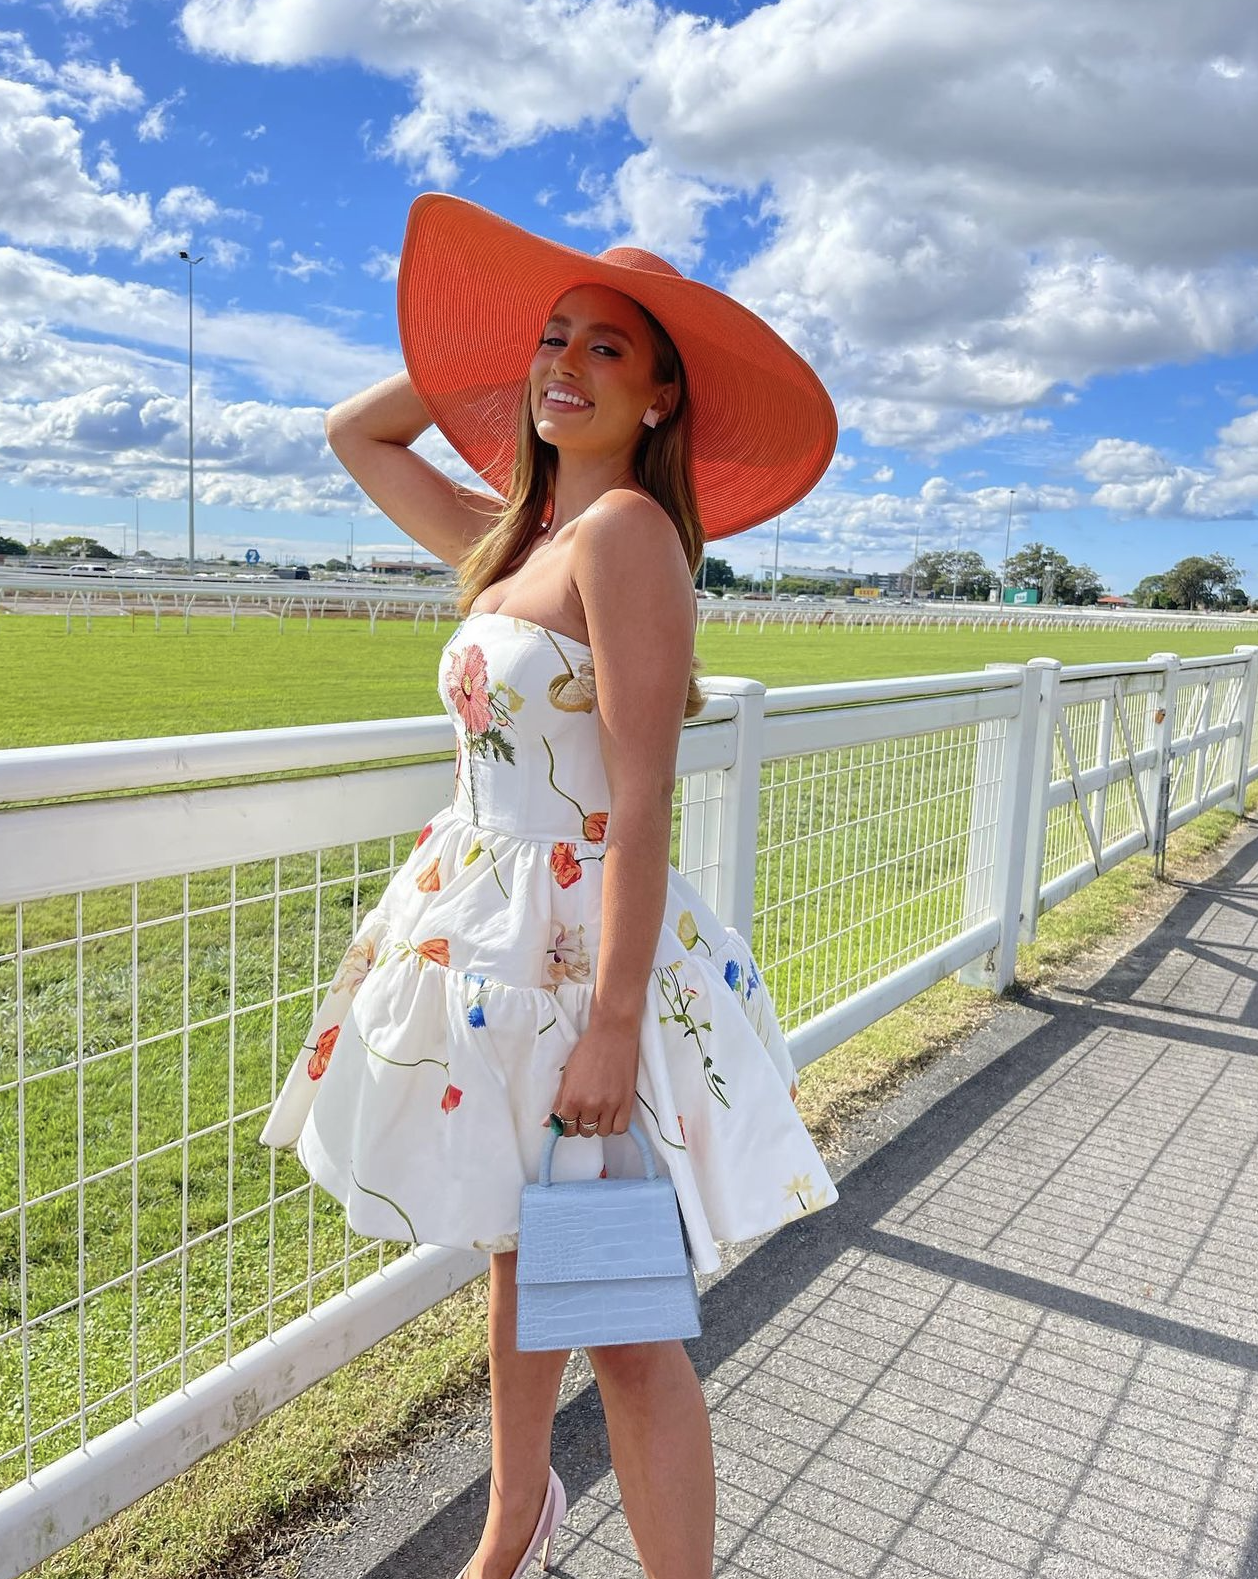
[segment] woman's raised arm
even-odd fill
[[[364,492],[398,527],[446,564],[456,567],[468,550],[490,527],[502,509],[502,501],[491,492],[479,492],[456,483],[410,448],[419,434],[432,425],[432,417],[404,370],[334,405],[326,414],[324,426],[330,448]]]

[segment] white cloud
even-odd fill
[[[189,185],[182,185],[169,189],[157,204],[157,213],[163,218],[175,223],[203,224],[226,217],[236,218],[245,217],[241,211],[222,210],[215,200],[198,187]]]
[[[401,254],[389,253],[378,247],[372,247],[362,266],[363,271],[374,278],[382,280],[397,280]]]
[[[0,234],[22,243],[79,249],[92,252],[101,247],[135,248],[152,227],[148,196],[106,190],[118,180],[118,169],[111,156],[104,156],[96,178],[85,169],[81,131],[67,116],[50,113],[47,94],[29,84],[0,80]]]
[[[220,271],[229,272],[241,267],[250,257],[250,249],[237,242],[218,237],[212,237],[206,244],[206,256],[216,272]]]
[[[789,553],[806,552],[811,562],[844,565],[857,561],[867,568],[898,568],[911,560],[916,537],[921,551],[954,548],[960,535],[962,547],[983,552],[989,564],[996,564],[1003,554],[1010,493],[1006,487],[966,490],[944,475],[928,477],[916,494],[899,495],[887,492],[862,495],[823,485],[783,517],[782,537],[792,545]],[[1033,530],[1034,517],[1076,510],[1085,501],[1075,489],[1058,486],[1031,487],[1023,484],[1014,491],[1013,541]]]
[[[727,27],[683,13],[668,19],[629,103],[631,125],[642,140],[657,143],[676,167],[750,185],[798,163],[813,173],[884,167],[932,180],[949,198],[949,208],[1023,248],[1066,234],[1130,261],[1202,262],[1254,241],[1258,174],[1249,152],[1258,140],[1258,72],[1243,70],[1221,77],[1211,61],[1253,62],[1258,51],[1250,0],[1219,0],[1189,9],[1176,0],[1029,0],[997,10],[984,0],[935,0],[927,11],[918,0],[776,0]]]
[[[878,468],[872,475],[871,480],[878,483],[887,483],[893,480],[894,476],[894,469],[885,465]]]
[[[362,6],[361,0],[188,0],[179,16],[187,44],[206,55],[286,68],[328,59],[347,59],[412,84],[415,108],[394,120],[377,151],[404,164],[412,178],[449,184],[457,172],[457,158],[464,153],[487,154],[530,143],[545,132],[605,118],[620,107],[654,35],[658,13],[653,0],[538,0],[507,8],[498,0],[429,0],[423,5]]]
[[[298,250],[292,250],[288,264],[271,261],[270,267],[278,274],[305,281],[316,275],[334,275],[342,266],[334,260],[325,260],[309,256]]]
[[[169,110],[186,96],[184,89],[180,88],[173,94],[150,107],[137,126],[137,138],[141,141],[163,141],[169,133]]]
[[[609,234],[608,246],[632,245],[655,252],[684,271],[698,262],[702,254],[702,240],[707,208],[727,201],[732,194],[668,169],[656,149],[647,149],[625,160],[611,179],[587,174],[581,181],[581,191],[593,200],[587,209],[564,215],[567,223],[591,226]]]
[[[1171,476],[1176,469],[1154,448],[1146,444],[1112,438],[1099,440],[1078,459],[1078,469],[1088,480],[1099,483],[1124,482],[1156,476]]]
[[[1109,438],[1096,441],[1078,460],[1079,471],[1098,485],[1091,502],[1123,518],[1162,518],[1196,520],[1250,519],[1258,515],[1258,411],[1231,420],[1218,434],[1218,440],[1209,457],[1210,467],[1192,467],[1173,462],[1154,447],[1140,442]]]
[[[292,314],[213,309],[197,297],[195,321],[196,362],[220,363],[275,399],[332,403],[398,370],[396,351],[353,344]],[[46,258],[0,246],[0,293],[10,321],[24,326],[22,334],[43,337],[55,331],[85,331],[94,338],[139,340],[159,358],[187,358],[187,299],[184,279],[169,288],[113,279],[103,274],[74,272]],[[171,361],[171,390],[179,388],[178,361]]]

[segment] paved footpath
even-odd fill
[[[835,1575],[890,1579],[1161,1579],[1258,1574],[1258,831],[1243,829],[1211,882],[1184,890],[1165,921],[1105,973],[1004,1006],[982,1031],[940,1059],[869,1116],[831,1168],[841,1191],[839,1205],[730,1252],[722,1272],[702,1280],[705,1332],[690,1348],[711,1407],[719,1484],[716,1575],[775,1579]],[[346,1509],[341,1533],[320,1538],[302,1557],[302,1579],[453,1579],[476,1542],[488,1493],[488,1405],[422,1456],[373,1472],[370,1493]],[[639,1579],[610,1466],[601,1410],[584,1354],[570,1361],[556,1421],[554,1462],[569,1491],[570,1514],[552,1552],[556,1579]]]

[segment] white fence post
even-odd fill
[[[763,751],[766,685],[755,679],[742,676],[705,676],[700,683],[706,694],[731,698],[737,709],[733,723],[736,737],[732,763],[721,772],[719,803],[714,809],[706,798],[689,814],[683,797],[680,868],[697,887],[724,924],[735,927],[750,944],[755,908],[760,788]]]
[[[1246,655],[1247,661],[1242,685],[1241,718],[1241,730],[1236,757],[1236,795],[1224,805],[1239,816],[1244,814],[1249,771],[1251,739],[1258,693],[1258,646],[1241,644],[1234,647],[1234,652]]]
[[[1163,876],[1170,800],[1170,784],[1173,767],[1171,749],[1174,733],[1180,657],[1176,653],[1162,652],[1150,655],[1150,661],[1161,664],[1164,669],[1163,685],[1153,715],[1156,758],[1148,770],[1145,788],[1145,804],[1155,806],[1153,850],[1155,876]]]
[[[1018,941],[1031,943],[1037,935],[1041,880],[1047,832],[1048,798],[1052,782],[1060,680],[1062,661],[1051,658],[1031,659],[1027,667],[1039,671],[1039,698],[1030,771],[1030,796],[1027,814],[1025,852]]]
[[[976,784],[992,781],[992,766],[1000,764],[995,818],[985,818],[986,797],[972,799],[966,894],[966,917],[972,918],[980,895],[990,882],[990,911],[1000,922],[999,942],[985,954],[961,968],[956,975],[964,983],[1003,992],[1014,980],[1017,944],[1021,927],[1028,824],[1037,731],[1041,725],[1042,668],[1026,665],[990,662],[985,669],[1017,670],[1023,675],[1018,712],[1006,722],[1003,735],[996,723],[980,724],[975,765]]]

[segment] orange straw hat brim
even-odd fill
[[[469,465],[505,498],[512,477],[521,391],[547,317],[559,296],[576,285],[605,284],[636,300],[663,324],[683,361],[692,408],[692,464],[701,520],[707,540],[733,535],[774,517],[804,497],[824,473],[836,446],[839,425],[830,395],[806,361],[758,316],[716,288],[688,279],[652,253],[621,246],[595,257],[535,235],[476,204],[444,193],[423,193],[412,202],[400,259],[397,296],[400,341],[409,377],[440,430]]]

